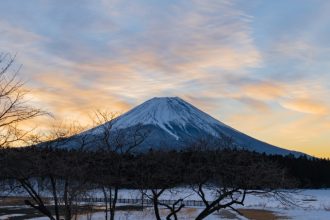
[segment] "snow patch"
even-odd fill
[[[181,128],[185,128],[187,124],[196,128],[198,128],[214,136],[218,136],[218,132],[214,128],[214,126],[221,126],[231,128],[217,120],[178,97],[165,97],[163,98],[154,98],[149,100],[134,108],[128,112],[115,119],[111,123],[113,129],[122,129],[136,126],[141,125],[154,125],[162,129],[168,133],[173,136],[178,140],[179,136],[176,134],[174,129],[168,129],[172,128],[171,123]],[[92,130],[93,134],[97,134],[103,131],[98,128]]]

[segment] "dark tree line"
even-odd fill
[[[220,150],[214,151],[203,151],[187,150],[179,152],[150,151],[144,154],[119,153],[100,150],[96,151],[68,150],[55,148],[26,147],[28,148],[0,149],[0,178],[2,182],[10,182],[11,187],[25,191],[29,196],[25,203],[51,219],[61,219],[61,215],[68,220],[76,214],[77,206],[76,201],[92,189],[115,188],[117,193],[106,197],[112,200],[109,204],[110,219],[113,219],[116,208],[116,204],[113,200],[120,189],[139,189],[148,198],[152,201],[156,219],[161,219],[159,209],[164,207],[168,212],[167,219],[177,219],[177,215],[184,206],[183,202],[184,198],[180,198],[172,205],[162,203],[160,198],[164,192],[173,188],[182,186],[191,188],[200,198],[204,204],[204,208],[195,219],[203,219],[209,215],[221,209],[228,208],[235,210],[235,205],[244,205],[246,195],[252,193],[261,193],[274,192],[278,189],[293,187],[291,178],[287,176],[286,172],[274,162],[259,154],[246,151]],[[55,207],[48,207],[44,198],[46,194],[52,198]],[[212,190],[214,195],[211,200],[206,195],[206,190]]]
[[[269,156],[263,155],[266,157],[279,164],[288,171],[288,174],[292,176],[296,179],[297,183],[297,187],[302,188],[330,188],[330,159],[322,159],[313,157],[303,156],[297,158],[292,155],[283,156],[279,155],[273,155]]]

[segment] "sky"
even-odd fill
[[[19,76],[26,81],[25,85],[30,92],[28,96],[30,102],[52,113],[55,119],[41,117],[34,122],[46,128],[52,120],[76,120],[87,124],[90,113],[96,109],[106,109],[112,112],[122,113],[155,96],[179,96],[221,121],[253,137],[284,148],[301,151],[320,157],[330,157],[330,21],[329,17],[330,0],[249,0],[133,0],[82,0],[78,1],[58,0],[2,0],[0,6],[0,51],[17,55],[15,65],[22,65]]]

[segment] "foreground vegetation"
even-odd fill
[[[303,177],[298,167],[304,167],[308,166],[318,169],[321,163],[325,170],[329,171],[330,161],[306,157],[298,158],[278,156],[269,156],[252,152],[228,149],[210,150],[197,151],[193,149],[178,152],[152,151],[142,154],[118,153],[105,150],[92,151],[59,149],[33,146],[25,148],[4,148],[0,150],[0,175],[3,191],[20,192],[25,192],[28,196],[25,203],[51,219],[60,219],[62,215],[67,219],[72,219],[79,207],[78,201],[93,189],[103,193],[106,212],[111,214],[105,218],[114,219],[118,197],[118,192],[122,189],[139,189],[144,196],[152,201],[156,219],[160,219],[159,208],[166,208],[168,212],[168,219],[177,219],[177,214],[184,206],[184,197],[169,205],[162,202],[160,198],[163,193],[172,188],[181,186],[190,187],[203,202],[204,207],[195,219],[202,219],[219,210],[227,208],[235,210],[238,205],[243,205],[247,194],[254,193],[278,193],[278,198],[282,198],[279,190],[286,188],[329,186],[325,176],[321,183],[318,175],[306,169]],[[210,200],[205,192],[210,189],[215,196]],[[54,204],[50,209],[47,205],[49,196]],[[47,194],[47,200],[42,197]]]

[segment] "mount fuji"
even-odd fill
[[[210,147],[215,147],[226,144],[236,148],[241,148],[262,153],[271,154],[278,154],[283,155],[292,154],[296,156],[303,155],[303,153],[283,149],[258,140],[242,133],[219,121],[178,97],[155,97],[141,104],[124,114],[104,124],[79,134],[77,137],[84,135],[95,137],[94,140],[101,140],[105,126],[111,128],[112,134],[108,138],[118,139],[122,140],[121,144],[125,146],[125,141],[131,142],[132,136],[137,134],[137,130],[145,134],[143,141],[134,149],[142,152],[151,149],[179,150],[188,147],[201,143]],[[119,134],[124,134],[119,138]]]

